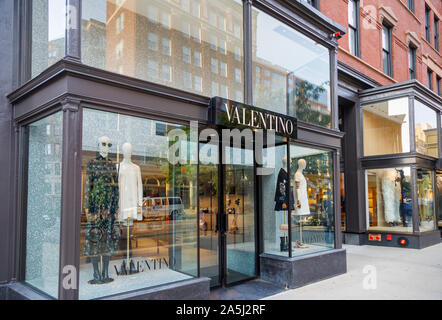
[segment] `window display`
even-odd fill
[[[442,227],[442,172],[438,172],[437,177],[437,181],[436,179],[437,185],[438,204],[438,215],[439,213],[438,220],[438,226],[441,227]]]
[[[432,231],[436,229],[435,216],[434,191],[434,186],[433,182],[434,174],[432,171],[421,169],[417,169],[417,183],[418,199],[419,221],[419,230],[422,232],[428,231]]]
[[[366,171],[366,186],[367,216],[367,222],[368,230],[405,232],[409,233],[413,232],[412,216],[413,204],[412,197],[411,172],[409,167],[393,168],[369,170]]]
[[[416,151],[420,153],[434,157],[438,158],[438,141],[437,118],[437,113],[433,110],[416,99],[414,103],[415,109],[415,125],[416,147]]]
[[[63,132],[63,116],[62,111],[26,126],[26,132],[28,139],[27,199],[26,216],[26,260],[25,279],[27,283],[55,298],[58,298],[60,234],[61,192],[61,179]]]
[[[333,166],[333,157],[331,152],[324,151],[295,145],[290,145],[291,183],[295,190],[294,195],[295,210],[291,213],[293,256],[298,256],[326,250],[334,249],[334,235],[335,229],[334,223]]]
[[[289,236],[288,221],[289,195],[293,193],[293,189],[290,185],[290,179],[288,173],[287,144],[284,139],[280,137],[276,137],[276,146],[264,149],[263,158],[269,160],[264,162],[264,168],[269,170],[272,174],[262,176],[261,197],[263,220],[264,252],[277,255],[288,256],[289,250]],[[291,203],[293,208],[294,199],[292,195]],[[274,157],[274,164],[271,158]]]
[[[183,280],[197,276],[197,166],[189,163],[192,146],[188,140],[189,128],[185,126],[84,108],[83,121],[82,207],[81,232],[80,281],[79,294],[81,299],[92,299]],[[177,156],[185,162],[175,165],[170,161],[170,156]],[[178,146],[175,155],[170,152],[172,146]]]
[[[371,105],[367,105],[363,107],[363,120],[364,156],[370,156],[394,154],[410,152],[409,102],[408,97],[403,98],[376,103]]]

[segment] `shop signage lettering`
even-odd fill
[[[274,130],[277,135],[285,136],[295,139],[297,138],[297,119],[295,118],[272,112],[221,98],[217,97],[212,99],[211,106],[211,119],[213,124],[223,126],[230,128],[245,128],[267,130]]]
[[[172,267],[176,265],[176,261],[171,259],[172,258],[160,258],[156,259],[145,259],[141,261],[137,261],[136,264],[136,268],[137,272],[157,271],[167,268],[165,269],[169,269]],[[118,270],[116,266],[115,267],[114,265],[117,276],[120,276],[127,275],[127,272],[121,272],[121,270]]]

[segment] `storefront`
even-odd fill
[[[15,220],[13,226],[17,236],[10,246],[15,260],[10,267],[15,292],[23,297],[67,299],[208,299],[211,287],[224,286],[259,277],[292,288],[347,272],[346,259],[341,240],[339,163],[342,135],[338,127],[337,96],[337,43],[332,34],[346,31],[303,2],[226,0],[220,1],[124,1],[68,0],[66,8],[61,1],[20,1],[19,10],[22,38],[20,42],[22,86],[8,96],[12,105],[15,128]],[[244,134],[238,148],[233,138],[223,145],[223,128],[232,132],[249,128],[252,136]],[[257,129],[275,133],[275,143],[260,136]],[[232,122],[217,122],[216,113],[221,110]],[[59,10],[68,12],[67,22],[60,18]],[[229,110],[215,107],[228,104]]]
[[[342,75],[340,95],[342,131],[347,132],[343,148],[345,167],[341,174],[342,180],[346,182],[341,186],[341,192],[346,195],[342,207],[343,226],[345,242],[350,244],[373,245],[419,249],[440,243],[440,221],[442,209],[440,202],[442,195],[440,188],[441,130],[441,118],[442,102],[440,98],[415,80],[388,86],[366,89],[370,84],[366,82],[354,95],[355,77],[352,84],[343,74],[350,75],[349,68],[341,68]],[[349,190],[348,185],[358,185],[354,190]]]

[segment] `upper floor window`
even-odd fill
[[[416,48],[410,45],[409,48],[409,71],[410,79],[416,79]]]
[[[359,0],[349,0],[348,8],[349,32],[349,44],[350,52],[351,54],[359,56]]]
[[[428,85],[429,89],[432,90],[433,90],[433,71],[431,69],[427,69]]]
[[[302,1],[306,2],[315,8],[318,9],[318,0],[304,0]]]
[[[384,73],[391,77],[392,77],[393,73],[392,62],[392,30],[390,26],[383,24],[382,33],[382,49],[383,67]]]
[[[415,12],[415,9],[414,0],[408,0],[407,4],[409,9],[411,10],[409,11]]]
[[[436,80],[437,92],[439,96],[442,96],[441,80],[441,77],[437,76]]]
[[[434,22],[434,26],[435,32],[434,30],[435,36],[434,34],[435,44],[435,48],[438,52],[440,47],[439,44],[439,19],[436,17],[435,16]]]
[[[431,42],[431,27],[430,14],[430,10],[426,5],[425,10],[425,24],[426,40],[429,42]]]

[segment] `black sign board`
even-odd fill
[[[251,129],[274,130],[275,134],[293,139],[297,139],[297,119],[295,118],[247,105],[218,97],[216,97],[211,99],[211,103],[209,113],[209,120],[211,124],[228,128],[235,128],[242,129],[249,128]]]

